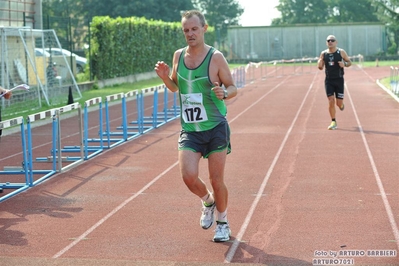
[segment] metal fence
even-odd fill
[[[56,33],[60,43],[63,49],[66,49],[83,57],[85,57],[85,48],[87,48],[89,44],[89,19],[78,19],[69,17],[65,17],[45,16],[43,19],[43,29],[54,29]]]
[[[277,60],[254,62],[250,62],[246,65],[245,70],[246,76],[245,80],[249,83],[259,79],[264,79],[274,77],[280,77],[292,75],[300,75],[308,73],[314,73],[318,71],[317,64],[319,57],[306,57],[308,58],[295,59],[281,60]],[[362,66],[364,62],[364,57],[361,55],[357,55],[355,56],[349,56],[352,62],[358,64],[356,65]]]
[[[386,41],[385,26],[381,24],[338,24],[334,25],[315,25],[281,26],[277,27],[273,26],[265,27],[232,27],[228,29],[228,40],[227,44],[229,53],[228,60],[245,60],[260,61],[265,60],[301,58],[319,56],[322,50],[326,49],[326,45],[325,40],[328,35],[335,35],[338,41],[338,47],[343,48],[349,55],[356,55],[360,54],[364,56],[374,55],[386,51]]]
[[[65,57],[65,55],[53,56],[51,52],[53,50],[62,48],[60,44],[54,30],[34,30],[30,28],[23,28],[5,27],[0,29],[0,85],[6,89],[10,89],[20,84],[28,84],[30,88],[29,92],[25,90],[13,92],[13,96],[8,100],[0,97],[0,107],[3,111],[3,119],[7,119],[6,115],[17,114],[22,110],[15,103],[24,101],[24,109],[36,110],[42,107],[43,103],[49,106],[56,104],[62,104],[67,102],[70,90],[76,93],[73,95],[77,98],[81,97],[81,93],[74,77],[76,72],[74,58]]]

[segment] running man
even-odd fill
[[[318,67],[321,71],[325,66],[325,88],[329,103],[329,111],[331,119],[331,123],[328,127],[329,130],[333,130],[337,129],[336,112],[335,105],[337,105],[342,112],[345,106],[343,102],[344,96],[344,67],[348,67],[352,64],[350,59],[347,54],[343,49],[337,47],[338,42],[334,35],[329,35],[326,40],[326,42],[328,49],[321,52],[318,62]]]
[[[214,212],[216,207],[216,227],[213,242],[224,242],[230,239],[231,231],[227,218],[228,190],[224,181],[224,174],[226,155],[231,152],[230,137],[230,129],[226,117],[227,109],[224,101],[236,97],[237,91],[227,61],[221,52],[205,43],[204,36],[208,27],[204,16],[200,11],[192,10],[183,13],[181,23],[187,46],[175,51],[171,69],[164,61],[158,61],[155,66],[155,71],[163,81],[167,88],[173,92],[179,91],[181,111],[181,123],[182,127],[178,143],[180,169],[183,180],[190,191],[201,199],[202,213],[200,220],[200,224],[203,229],[208,229],[215,223],[215,216]],[[199,162],[202,157],[208,159],[209,178],[212,188],[212,193],[207,187],[203,180],[199,179]]]

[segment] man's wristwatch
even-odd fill
[[[228,96],[228,92],[225,88],[224,93],[224,95],[223,99],[226,99]]]

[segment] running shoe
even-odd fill
[[[342,111],[344,111],[345,106],[343,102],[342,105],[338,108]]]
[[[228,223],[221,223],[217,222],[217,225],[215,230],[215,234],[213,240],[215,242],[224,242],[230,240],[231,231]]]
[[[328,130],[333,130],[337,129],[337,125],[336,121],[332,121],[329,127],[328,126]]]
[[[213,225],[215,218],[214,213],[216,206],[216,205],[214,202],[213,204],[209,206],[205,206],[203,202],[202,214],[200,220],[200,224],[203,229],[208,229]]]

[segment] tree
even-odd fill
[[[377,10],[378,18],[387,25],[388,45],[388,54],[398,55],[399,51],[398,47],[399,45],[399,0],[374,0],[373,3]]]
[[[326,23],[328,16],[328,8],[326,3],[322,0],[281,0],[277,8],[281,14],[281,18],[272,20],[272,25],[291,24],[319,23]]]
[[[139,17],[144,17],[148,19],[161,20],[167,22],[175,22],[181,20],[180,11],[185,10],[192,9],[193,7],[191,0],[162,0],[164,1],[150,0],[143,1],[141,0],[114,0],[111,5],[109,0],[43,0],[43,12],[45,15],[56,16],[67,16],[91,18],[95,16],[108,16],[112,18],[123,17],[130,17],[134,16]]]
[[[217,40],[219,45],[224,42],[227,35],[227,30],[228,26],[234,25],[238,25],[239,20],[241,15],[243,14],[244,10],[239,4],[236,0],[192,0],[196,8],[205,14],[207,21],[208,25],[215,27],[217,35]]]
[[[375,22],[379,21],[377,16],[375,7],[373,5],[373,0],[364,0],[360,1],[350,0],[281,0],[277,8],[281,13],[281,18],[273,20],[272,25],[291,24],[320,23],[327,23],[358,22]]]
[[[240,17],[244,11],[236,0],[165,0],[161,1],[155,0],[114,0],[111,5],[109,0],[43,0],[43,14],[46,16],[53,16],[81,18],[91,21],[91,18],[95,16],[108,16],[112,18],[123,17],[144,17],[147,19],[161,20],[167,22],[177,22],[181,20],[181,12],[187,10],[194,9],[194,6],[205,13],[209,25],[215,27],[220,37],[219,39],[224,39],[227,34],[227,27],[231,25],[237,25]]]
[[[191,0],[165,0],[161,1],[155,0],[114,0],[111,5],[109,0],[43,0],[42,4],[43,8],[44,24],[44,28],[48,28],[55,29],[63,47],[72,50],[82,50],[84,43],[88,43],[88,25],[94,16],[108,16],[112,18],[123,17],[144,17],[149,20],[153,19],[168,22],[176,22],[181,20],[181,10],[194,9]],[[70,36],[71,31],[73,36]]]
[[[325,0],[329,10],[328,22],[334,23],[336,22],[340,23],[347,22],[377,22],[379,21],[377,16],[375,7],[373,5],[373,1],[371,0],[356,1],[350,0]]]
[[[398,54],[399,38],[399,0],[363,0],[359,1],[353,0],[280,0],[277,8],[281,13],[281,17],[273,20],[271,25],[280,25],[306,23],[337,23],[360,22],[381,22],[387,24],[388,50],[388,54]]]

